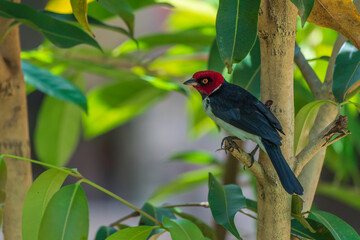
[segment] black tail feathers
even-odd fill
[[[263,138],[262,142],[267,152],[278,175],[282,185],[285,190],[290,194],[297,193],[295,194],[302,195],[303,193],[303,188],[298,180],[287,163],[281,152],[280,146],[274,144],[264,139]]]

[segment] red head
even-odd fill
[[[215,91],[213,90],[215,90],[222,85],[224,81],[224,77],[219,73],[214,71],[199,71],[194,74],[192,78],[185,82],[184,83],[184,84],[193,86],[194,88],[203,93],[207,95],[209,95]]]

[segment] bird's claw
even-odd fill
[[[254,156],[259,147],[259,145],[255,145],[257,146],[249,153],[249,155],[251,158],[251,163],[249,167],[247,168],[251,168],[253,166],[254,160],[255,162]]]
[[[226,154],[228,150],[229,151],[232,152],[235,148],[238,149],[238,146],[234,140],[241,140],[238,137],[234,136],[226,136],[228,137],[224,137],[221,142],[221,148],[217,150],[219,151],[220,150],[224,150],[225,152]],[[229,144],[225,144],[225,140],[227,143]]]

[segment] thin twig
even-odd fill
[[[239,210],[239,212],[247,216],[256,220],[258,219],[254,216],[243,211],[244,210]]]
[[[114,227],[118,225],[122,222],[131,218],[140,216],[139,212],[135,211],[118,220],[110,224],[111,227]]]
[[[295,55],[294,61],[298,67],[307,83],[312,92],[314,96],[317,96],[318,95],[320,90],[321,90],[322,83],[313,69],[305,58],[301,51],[299,51],[297,55]]]

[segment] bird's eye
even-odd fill
[[[210,81],[206,78],[205,78],[201,80],[203,81],[201,82],[204,84],[206,84]]]

